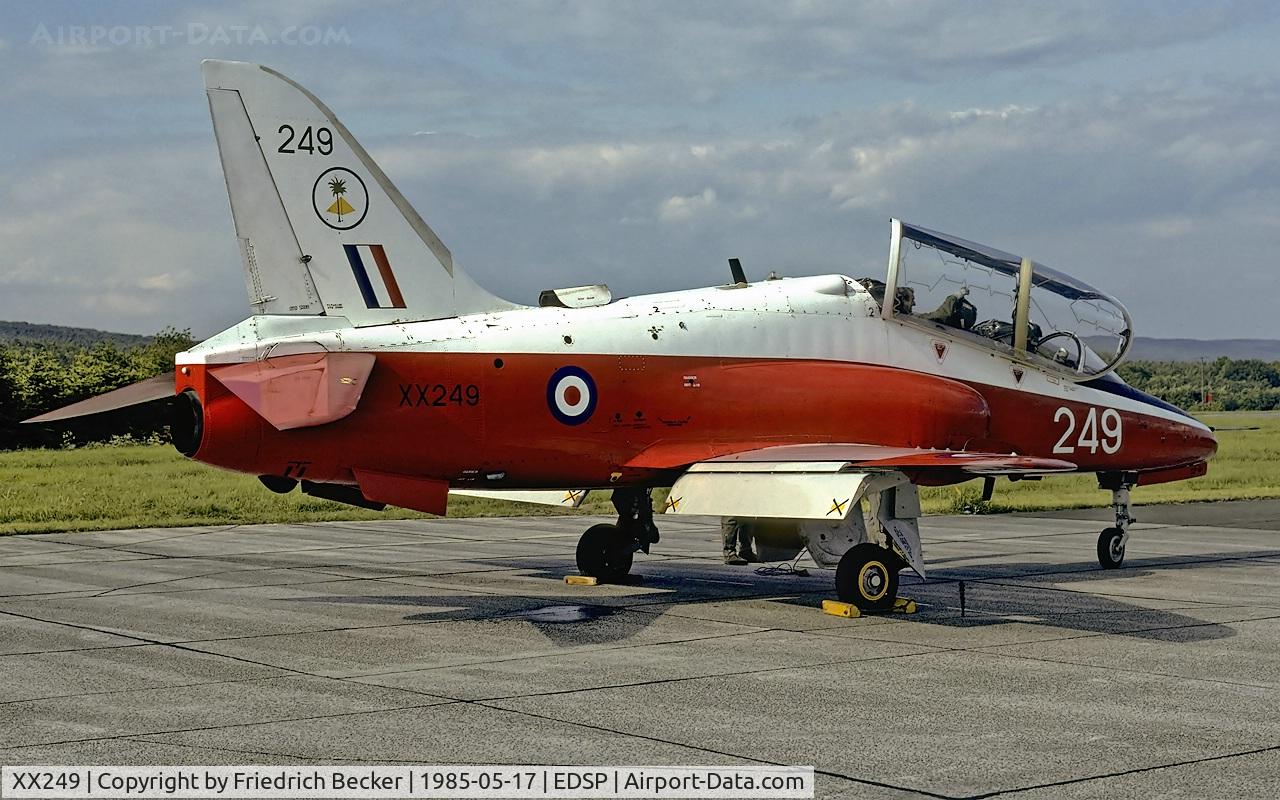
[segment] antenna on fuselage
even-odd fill
[[[738,258],[729,258],[728,260],[734,285],[746,286],[748,282],[740,261]]]

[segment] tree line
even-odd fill
[[[111,332],[96,329],[13,321],[0,321],[0,343],[19,341],[33,343],[49,342],[72,345],[78,347],[88,347],[103,341],[109,341],[123,347],[141,346],[150,342],[154,337],[141,335]]]
[[[113,340],[88,344],[42,341],[0,342],[0,448],[53,447],[108,440],[121,434],[140,439],[166,438],[166,420],[160,408],[150,406],[54,426],[23,426],[19,421],[172,370],[174,355],[195,345],[189,331],[168,329],[139,344],[125,345]],[[1254,360],[1235,360],[1224,357],[1211,362],[1177,362],[1133,361],[1120,366],[1119,375],[1134,387],[1188,410],[1280,410],[1280,364]]]
[[[20,425],[20,421],[174,369],[174,355],[196,344],[189,330],[168,329],[137,344],[123,344],[112,339],[89,343],[25,340],[0,342],[0,450],[28,447],[53,447],[107,440],[120,435],[141,439],[167,436],[166,423],[162,409],[152,405],[52,426]]]
[[[1269,362],[1253,359],[1233,359],[1221,357],[1212,361],[1192,362],[1138,361],[1127,362],[1118,369],[1119,376],[1136,388],[1190,411],[1280,410],[1280,362]]]

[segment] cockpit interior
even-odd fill
[[[1031,260],[945,234],[894,220],[887,281],[862,277],[859,282],[881,305],[883,316],[918,325],[994,349],[1015,360],[1027,361],[1077,381],[1091,380],[1109,372],[1119,364],[1133,341],[1130,315],[1119,301],[1076,279]]]

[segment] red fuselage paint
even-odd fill
[[[1047,423],[1064,406],[1080,421],[1103,406],[886,366],[819,360],[718,358],[693,356],[379,352],[357,409],[344,419],[318,427],[278,431],[216,380],[217,366],[192,365],[178,377],[178,391],[192,389],[200,396],[205,412],[204,437],[195,459],[251,474],[303,477],[312,481],[352,483],[354,469],[369,469],[481,488],[544,488],[668,485],[677,470],[695,461],[771,445],[846,442],[892,446],[1006,452],[1071,460],[1082,471],[1152,471],[1201,464],[1216,451],[1216,440],[1202,428],[1162,416],[1122,410],[1123,444],[1115,453],[1077,448],[1067,456],[1056,450],[1064,431]],[[570,415],[556,414],[551,379],[567,366],[586,372],[593,384],[593,404],[587,416],[580,382],[568,381],[559,394]],[[960,473],[929,476],[931,484],[969,478]]]

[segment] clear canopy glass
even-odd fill
[[[1127,352],[1133,339],[1130,315],[1119,301],[1075,278],[1022,257],[942,233],[894,220],[888,277],[882,288],[884,317],[895,317],[967,339],[1080,381],[1096,378],[1116,368]]]

